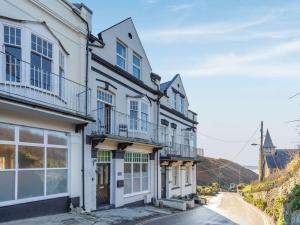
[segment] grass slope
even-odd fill
[[[258,179],[258,175],[252,171],[233,162],[225,159],[217,159],[206,157],[201,157],[199,163],[197,163],[197,185],[209,185],[220,180],[220,186],[224,188],[228,188],[229,184],[232,183],[238,184],[239,183],[250,183],[255,180]],[[240,170],[240,176],[238,175]],[[219,169],[217,168],[222,167]]]

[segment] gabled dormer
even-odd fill
[[[180,74],[178,74],[173,77],[173,79],[160,85],[160,91],[164,93],[165,97],[162,101],[167,106],[185,115],[187,115],[189,104],[186,94]]]
[[[152,70],[150,64],[135,27],[133,22],[131,18],[128,18],[102,31],[98,35],[99,39],[104,42],[104,47],[100,50],[95,53],[108,62],[129,74],[136,79],[141,81],[149,86],[153,86],[153,83],[151,81],[151,72]]]

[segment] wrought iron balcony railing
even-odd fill
[[[69,79],[64,75],[62,70],[60,75],[53,73],[51,68],[52,66],[50,61],[48,65],[42,61],[38,66],[38,62],[30,63],[26,62],[10,54],[0,51],[0,62],[2,66],[0,68],[0,93],[21,99],[26,100],[48,106],[51,106],[57,109],[63,110],[82,115],[86,115],[89,114],[89,109],[90,89],[87,90],[85,86]]]
[[[158,130],[157,124],[152,123],[148,122],[148,118],[144,120],[129,115],[115,110],[114,107],[106,107],[93,110],[91,113],[96,120],[97,121],[88,125],[88,131],[92,136],[99,135],[105,135],[113,137],[122,139],[126,139],[135,142],[141,142],[145,143],[159,145]]]
[[[161,152],[161,156],[175,156],[182,157],[195,158],[196,156],[196,148],[188,145],[176,143],[170,143],[172,142],[166,144],[166,145]]]

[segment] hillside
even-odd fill
[[[221,187],[227,188],[231,182],[236,184],[241,183],[249,183],[254,180],[258,179],[258,175],[252,171],[233,162],[225,159],[217,159],[206,157],[201,157],[199,163],[197,163],[197,185],[208,185],[213,182],[217,182],[220,180]],[[238,174],[240,170],[240,175]],[[217,168],[222,167],[219,169]]]

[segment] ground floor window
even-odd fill
[[[190,167],[185,167],[185,182],[186,184],[190,184],[191,183],[190,180]]]
[[[0,134],[0,202],[15,201],[23,199],[27,199],[68,193],[68,137],[67,133],[50,131],[40,129],[4,124],[0,123],[0,131],[8,131],[8,135]]]
[[[149,189],[149,155],[147,154],[141,153],[137,153],[127,152],[125,153],[124,162],[124,194],[139,193],[137,192],[148,191]]]
[[[179,175],[178,171],[179,171],[178,167],[172,167],[172,185],[177,187],[178,185],[179,187]]]

